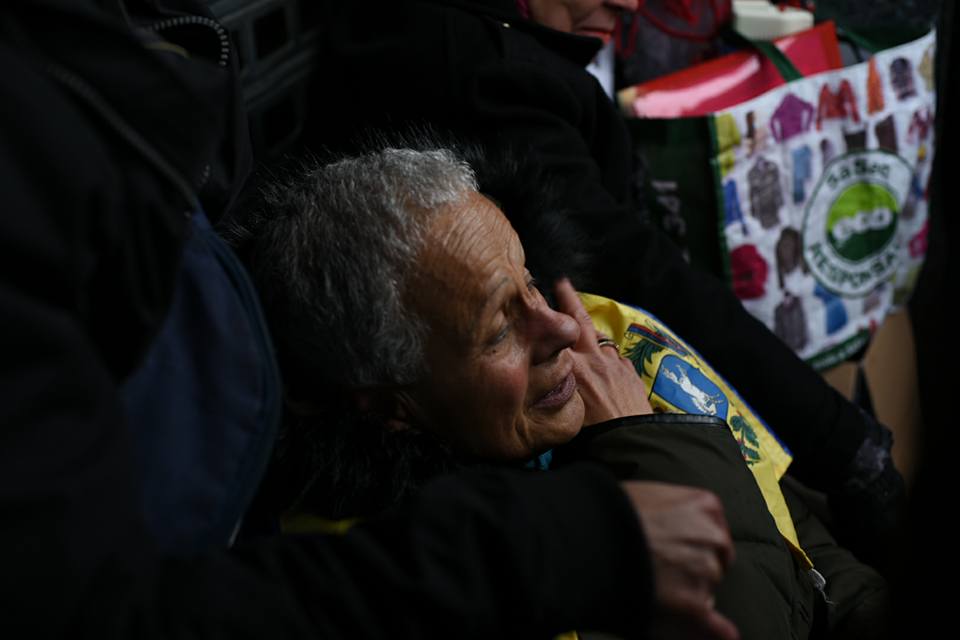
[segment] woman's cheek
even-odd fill
[[[521,419],[526,405],[532,400],[528,398],[529,371],[524,358],[518,356],[513,352],[506,352],[502,357],[487,363],[480,376],[482,393],[487,410],[492,413],[493,421],[503,424],[507,428]]]

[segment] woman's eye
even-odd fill
[[[501,328],[491,341],[491,344],[494,345],[498,344],[506,338],[509,333],[510,327],[509,322]]]

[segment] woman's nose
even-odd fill
[[[557,355],[563,349],[573,347],[578,341],[580,334],[580,328],[575,319],[568,315],[554,310],[544,302],[536,308],[536,315],[531,324],[532,353],[533,363],[538,364],[549,360]]]

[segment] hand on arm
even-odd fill
[[[739,635],[733,623],[714,609],[714,591],[734,559],[734,549],[720,500],[714,494],[700,489],[652,482],[631,482],[621,483],[640,520],[647,539],[653,567],[657,610],[653,627],[655,637],[736,640]]]

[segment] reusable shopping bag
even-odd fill
[[[693,264],[725,278],[748,311],[774,331],[791,349],[818,369],[827,369],[861,350],[889,312],[904,304],[913,288],[926,252],[928,191],[934,147],[933,130],[935,95],[932,69],[936,34],[931,32],[915,40],[879,52],[857,65],[797,78],[757,96],[701,117],[645,119],[639,117],[628,122],[644,167],[643,189],[650,210],[669,234],[682,246]]]

